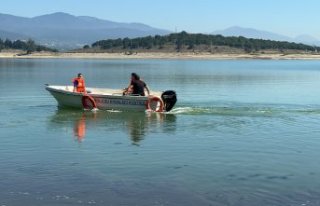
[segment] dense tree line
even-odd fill
[[[14,49],[26,51],[27,53],[31,53],[37,51],[49,51],[56,52],[57,50],[40,45],[36,44],[33,40],[30,39],[26,41],[18,40],[12,41],[8,39],[4,40],[0,39],[0,51],[4,49]]]
[[[184,32],[179,33],[174,33],[164,36],[158,36],[160,35],[135,38],[131,39],[127,38],[112,39],[98,41],[92,44],[92,48],[99,48],[103,50],[118,49],[125,49],[123,50],[132,49],[162,49],[166,46],[173,46],[178,52],[183,48],[190,50],[194,49],[197,46],[206,45],[211,47],[214,46],[227,46],[233,48],[237,48],[242,49],[247,52],[257,51],[264,50],[293,50],[316,51],[320,51],[320,47],[315,47],[308,45],[288,42],[282,41],[276,41],[268,40],[256,39],[241,37],[225,37],[221,35],[192,34]],[[84,48],[90,48],[87,44]]]

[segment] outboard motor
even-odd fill
[[[177,96],[175,91],[171,90],[167,90],[162,93],[161,98],[164,103],[164,110],[167,112],[169,112],[174,106],[177,101]]]

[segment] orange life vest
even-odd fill
[[[73,83],[76,87],[76,91],[79,92],[85,92],[85,82],[83,78],[74,78],[73,81]],[[77,82],[77,85],[74,83]]]

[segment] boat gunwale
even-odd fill
[[[73,96],[83,96],[87,95],[98,98],[106,98],[123,99],[128,99],[143,100],[147,100],[148,98],[148,96],[139,96],[121,95],[105,94],[87,93],[80,93],[69,91],[62,89],[54,88],[54,86],[59,86],[57,85],[47,85],[46,88],[47,91],[52,92],[62,93],[63,94]],[[94,89],[100,89],[98,88],[91,88]],[[116,93],[119,94],[121,93]]]

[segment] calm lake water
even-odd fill
[[[320,205],[320,61],[285,61],[241,60],[208,61],[176,60],[72,60],[57,59],[46,60],[0,59],[0,86],[1,90],[0,103],[0,205],[10,206],[31,205],[136,205],[140,206],[159,205],[253,205]],[[44,88],[44,83],[67,85],[78,72],[83,72],[88,87],[124,88],[127,84],[131,72],[138,72],[153,90],[175,89],[178,95],[178,102],[174,110],[168,114],[148,114],[144,113],[99,111],[95,114],[89,111],[59,109],[56,102]]]

